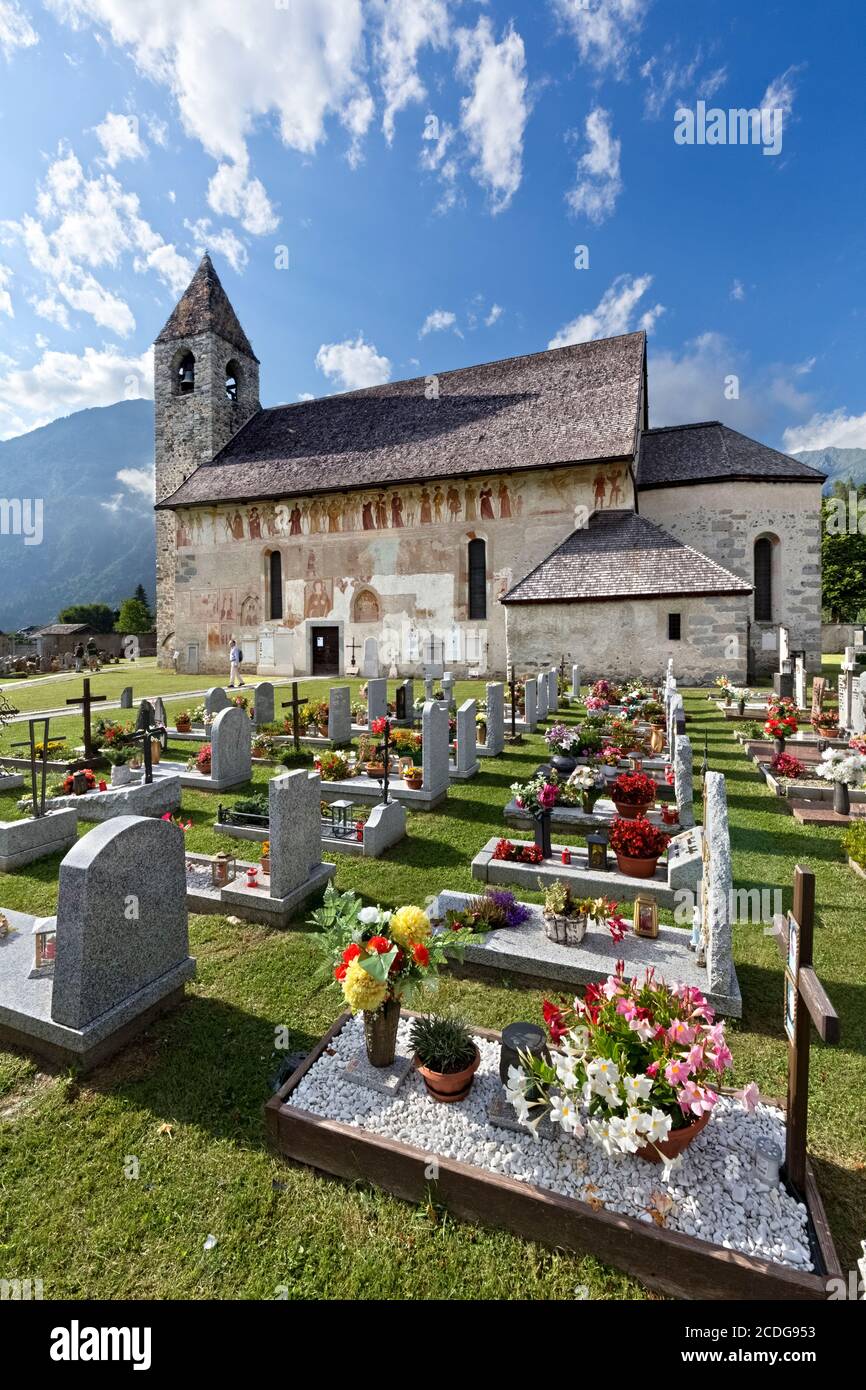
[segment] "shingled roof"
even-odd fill
[[[248,356],[258,360],[228,298],[209,256],[205,253],[190,283],[157,338],[157,343],[187,338],[206,332],[215,333]]]
[[[437,376],[438,396],[431,398],[429,377],[420,377],[258,412],[211,462],[201,465],[162,506],[171,508],[204,503],[256,500],[504,471],[521,471],[571,463],[633,458],[639,422],[646,336],[640,332],[441,373]]]
[[[639,490],[714,481],[783,481],[824,482],[824,474],[812,467],[746,436],[717,421],[655,429],[644,432],[642,438],[637,481]]]
[[[571,602],[732,593],[744,595],[751,593],[752,586],[635,512],[622,510],[592,513],[587,527],[575,531],[541,563],[507,592],[502,603]]]

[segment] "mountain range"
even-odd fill
[[[829,493],[836,481],[846,483],[850,477],[856,486],[866,483],[866,448],[845,448],[829,447],[824,449],[799,451],[795,456],[803,462],[819,469],[827,474],[827,480],[822,491]]]
[[[20,436],[0,442],[0,631],[55,621],[60,610],[74,603],[104,602],[115,608],[142,583],[152,603],[155,589],[155,533],[152,486],[153,458],[153,402],[133,400],[77,412]],[[36,536],[38,512],[29,508],[37,498],[42,500],[42,543],[26,544],[23,534],[14,534],[18,503],[23,503],[24,530]]]

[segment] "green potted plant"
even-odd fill
[[[441,1103],[453,1103],[462,1101],[469,1095],[475,1073],[480,1063],[480,1053],[465,1023],[460,1019],[441,1015],[431,1014],[413,1019],[410,1036],[416,1067],[433,1099]]]
[[[104,748],[103,755],[112,766],[111,779],[111,786],[117,786],[128,785],[133,779],[130,765],[135,750],[125,747]]]
[[[326,751],[321,753],[318,759],[320,774],[323,781],[333,782],[345,779],[349,773],[349,766],[348,759],[343,755],[335,751]]]

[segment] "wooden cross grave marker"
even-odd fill
[[[281,709],[292,708],[292,729],[295,753],[300,753],[300,708],[308,703],[307,698],[299,699],[297,681],[292,681],[292,698],[288,701],[281,702]]]
[[[108,698],[104,695],[92,695],[90,687],[90,679],[86,676],[83,680],[83,693],[81,697],[66,700],[66,705],[81,705],[83,710],[84,742],[83,761],[92,761],[96,755],[92,744],[91,721],[91,708],[94,703],[103,702]]]
[[[42,716],[28,719],[29,737],[27,743],[14,743],[12,748],[25,747],[29,748],[32,796],[32,812],[34,819],[45,815],[47,767],[49,735],[49,717]],[[42,750],[41,759],[37,755],[37,742],[35,729],[38,724],[42,725]],[[37,785],[37,762],[41,762],[41,784]]]
[[[839,1019],[813,967],[813,945],[815,890],[815,874],[800,864],[795,867],[793,907],[790,913],[774,918],[776,941],[785,963],[784,981],[785,985],[784,1013],[785,1029],[788,1039],[788,1079],[785,1169],[788,1182],[800,1198],[804,1198],[807,1180],[807,1142],[810,1027],[813,1022],[823,1042],[832,1045],[839,1041],[840,1031]]]

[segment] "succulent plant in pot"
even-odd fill
[[[475,1073],[480,1063],[480,1054],[466,1024],[460,1018],[431,1014],[416,1018],[412,1024],[410,1037],[417,1069],[433,1099],[441,1103],[454,1103],[464,1100],[470,1091]]]
[[[128,785],[132,779],[132,770],[130,766],[135,750],[128,747],[103,748],[103,755],[111,765],[112,769],[111,776],[111,784],[115,786]]]

